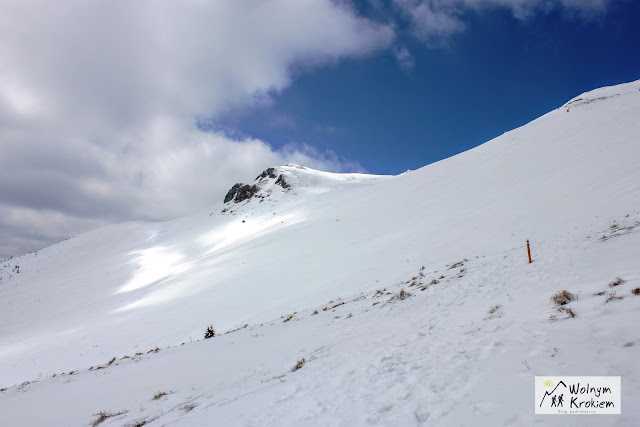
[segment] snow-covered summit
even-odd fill
[[[303,192],[321,193],[341,185],[357,184],[368,181],[372,181],[385,176],[355,173],[331,173],[313,169],[299,165],[289,163],[283,166],[268,168],[255,178],[254,182],[249,184],[243,183],[237,183],[229,190],[224,199],[224,203],[232,203],[236,204],[251,199],[255,197],[261,201],[275,194],[285,193],[296,194]]]

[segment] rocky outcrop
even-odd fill
[[[277,178],[277,176],[275,172],[275,168],[268,168],[268,169],[262,172],[255,180],[261,180],[268,177],[269,178]]]
[[[252,185],[240,183],[236,183],[227,193],[224,199],[224,203],[228,203],[232,201],[238,203],[253,198],[254,196],[263,199],[270,196],[271,191],[270,187],[273,183],[270,179],[275,179],[275,185],[282,186],[283,190],[287,190],[291,188],[291,184],[285,180],[285,176],[282,174],[277,174],[276,168],[268,168],[259,175],[256,178],[257,183]]]
[[[236,203],[242,202],[242,201],[250,199],[259,191],[259,187],[256,185],[251,185],[245,184],[237,183],[229,190],[224,199],[224,203],[227,203],[233,200]]]
[[[281,174],[277,179],[275,183],[276,185],[280,185],[283,189],[287,189],[290,188],[290,184],[285,181],[284,175]]]

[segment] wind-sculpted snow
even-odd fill
[[[543,419],[533,416],[533,375],[622,375],[624,403],[640,399],[639,347],[640,297],[632,292],[640,286],[636,249],[640,246],[640,172],[636,164],[640,154],[640,81],[586,93],[556,110],[465,153],[396,177],[327,173],[295,165],[276,166],[249,183],[259,188],[251,199],[216,204],[206,211],[164,223],[127,223],[101,228],[27,255],[0,263],[0,388],[0,425],[88,425],[100,412],[121,415],[106,418],[103,424],[256,425],[410,425],[531,425]],[[580,425],[633,424],[640,416],[640,409],[626,403],[619,418],[580,418]],[[563,289],[576,296],[559,311],[550,298]],[[210,324],[218,331],[214,338],[199,342]],[[525,242],[531,240],[533,263],[528,265]],[[567,424],[563,418],[546,417],[544,423]],[[614,287],[607,286],[619,276],[623,281]],[[281,176],[288,188],[275,183]]]

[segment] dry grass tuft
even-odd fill
[[[303,358],[299,360],[298,360],[296,364],[291,368],[291,372],[294,372],[300,369],[305,365],[307,359]]]
[[[96,418],[96,419],[92,421],[91,425],[95,427],[104,421],[109,418],[118,416],[128,412],[125,410],[122,411],[113,413],[111,412],[101,411],[95,414],[92,415],[97,417]]]
[[[387,301],[392,302],[398,300],[404,300],[412,296],[412,294],[408,292],[403,289],[402,289],[397,293],[395,294]]]
[[[631,291],[632,293],[632,294],[636,295],[640,295],[640,287],[638,288],[636,288]]]
[[[147,425],[149,421],[147,419],[143,419],[141,420],[135,421],[132,423],[125,424],[124,427],[141,427]]]
[[[619,285],[625,282],[624,281],[621,277],[617,276],[616,279],[608,284],[609,287],[614,287]]]
[[[501,305],[495,305],[491,307],[488,312],[489,315],[493,314],[498,310],[500,309]]]
[[[621,296],[617,296],[615,292],[610,292],[612,293],[608,294],[605,300],[605,302],[610,302],[610,301],[623,299],[623,297]]]
[[[563,306],[558,307],[558,311],[566,313],[569,317],[573,318],[576,316],[574,312],[573,312],[571,308]]]
[[[448,267],[449,270],[452,269],[463,266],[465,264],[463,263],[469,260],[465,259],[461,261],[459,261],[457,262]]]
[[[293,319],[294,318],[294,314],[290,314],[290,315],[286,317],[283,321],[283,322],[287,322]]]
[[[172,393],[170,390],[170,392],[166,392],[162,391],[163,392],[158,392],[153,396],[152,400],[158,400],[165,396]]]
[[[568,291],[566,290],[562,290],[553,295],[551,299],[556,305],[561,306],[568,304],[570,301],[574,300],[575,296]]]
[[[182,411],[183,410],[187,413],[193,410],[197,405],[198,404],[190,403],[192,404],[188,404],[182,407]]]

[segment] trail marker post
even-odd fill
[[[530,248],[530,244],[528,239],[527,242],[527,250],[529,263],[532,263]]]

